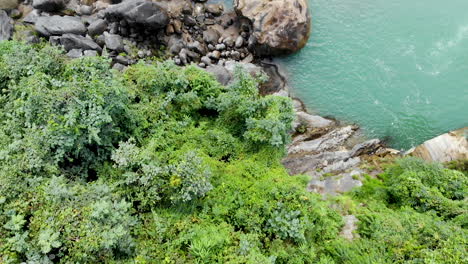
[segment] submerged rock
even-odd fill
[[[258,55],[276,55],[292,53],[302,48],[308,40],[311,26],[310,14],[308,8],[308,0],[235,0],[235,10],[241,15],[249,19],[252,23],[253,29],[253,33],[249,42]]]
[[[461,129],[450,132],[439,136],[427,141],[420,145],[415,148],[411,149],[407,154],[421,158],[427,161],[446,162],[455,160],[459,160],[468,159],[468,127],[466,127]]]

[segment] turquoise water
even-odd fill
[[[288,73],[294,94],[303,100],[312,111],[325,116],[330,116],[360,125],[368,137],[377,137],[385,139],[395,148],[408,148],[447,131],[468,125],[468,0],[392,0],[310,0],[313,25],[312,35],[306,47],[298,53],[280,60]]]

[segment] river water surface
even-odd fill
[[[377,137],[387,139],[394,148],[408,148],[444,132],[468,125],[468,0],[391,0],[310,0],[313,28],[311,37],[306,47],[298,53],[279,60],[287,72],[295,95],[303,100],[312,112],[355,123],[361,126],[368,137]]]

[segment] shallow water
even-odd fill
[[[386,138],[394,148],[408,148],[444,132],[468,125],[468,0],[449,0],[445,1],[433,0],[310,0],[313,25],[313,32],[307,46],[298,53],[279,60],[288,73],[294,94],[303,100],[312,111],[320,114],[355,123],[361,126],[368,137]]]

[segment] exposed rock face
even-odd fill
[[[142,0],[135,0],[133,1],[125,1],[119,4],[113,5],[105,10],[105,15],[107,18],[120,19],[124,19],[128,22],[142,25],[150,28],[151,29],[157,29],[164,28],[169,22],[169,18],[166,10],[156,3],[150,1]]]
[[[299,50],[305,45],[308,39],[311,27],[310,14],[308,10],[308,4],[307,0],[235,0],[235,9],[241,15],[247,18],[252,22],[253,32],[249,42],[258,55],[277,55],[291,53]]]
[[[17,7],[18,5],[18,0],[0,0],[0,9],[13,9]]]
[[[427,141],[413,149],[409,151],[410,155],[418,157],[423,159],[427,161],[446,162],[456,160],[468,159],[468,127],[466,127],[461,129],[444,134]]]
[[[58,11],[62,9],[66,6],[67,0],[34,0],[33,3],[33,7],[40,10],[50,12]]]
[[[45,36],[60,35],[67,34],[67,33],[80,35],[84,35],[87,30],[85,26],[82,21],[78,18],[70,16],[55,16],[57,15],[49,17],[39,17],[35,25],[36,30],[41,34]]]
[[[11,38],[13,29],[12,21],[11,19],[4,10],[0,10],[0,41],[7,40],[8,40]]]

